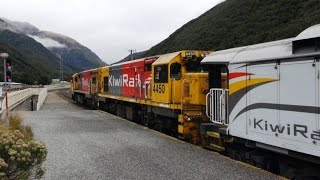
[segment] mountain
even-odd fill
[[[6,18],[0,18],[0,30],[8,30],[16,33],[25,34],[32,34],[39,31],[40,30],[31,24],[26,22],[24,22],[12,21]]]
[[[54,54],[39,43],[33,39],[26,35],[17,33],[8,30],[0,31],[0,42],[2,46],[0,46],[0,52],[9,52],[9,57],[12,61],[13,72],[12,70],[13,81],[26,83],[31,84],[35,82],[40,82],[40,76],[44,76],[48,79],[58,77],[59,73],[59,60]],[[26,77],[30,77],[30,79],[26,79]],[[2,63],[0,63],[2,66],[3,67]]]
[[[31,35],[30,36],[42,44],[59,57],[62,56],[63,60],[65,66],[72,67],[72,71],[80,71],[94,68],[107,65],[98,56],[89,49],[79,43],[75,40],[71,38],[57,33],[46,31],[40,31]]]
[[[94,68],[105,65],[105,63],[94,53],[89,49],[71,38],[60,34],[46,31],[41,31],[37,28],[29,23],[24,22],[12,21],[4,18],[0,18],[0,42],[3,46],[0,46],[0,52],[7,52],[3,49],[8,49],[15,53],[19,53],[21,58],[28,59],[28,63],[25,65],[33,65],[35,70],[32,73],[38,74],[34,80],[28,80],[28,84],[35,81],[40,82],[40,75],[44,74],[48,79],[55,78],[59,78],[59,66],[61,54],[63,61],[64,79],[68,78],[67,76],[75,72],[78,72],[82,70]],[[23,60],[17,59],[18,65],[20,67],[14,68],[23,71],[21,72],[13,72],[13,75],[18,74],[26,73],[24,67],[23,63],[27,63]],[[16,81],[26,82],[26,79],[21,80],[19,75],[12,79]],[[14,55],[10,54],[10,57],[15,57]],[[15,61],[13,61],[13,66],[15,66]]]
[[[236,47],[271,41],[288,38],[295,37],[303,30],[313,25],[320,23],[320,12],[319,14],[320,5],[319,1],[311,0],[227,0],[214,7],[197,18],[192,20],[184,25],[173,33],[166,39],[151,48],[144,56],[148,56],[177,51],[184,49],[219,50]]]
[[[40,43],[48,49],[59,57],[62,55],[65,65],[70,67],[74,70],[78,71],[97,67],[106,65],[106,63],[101,60],[98,56],[89,49],[79,43],[75,40],[67,36],[60,34],[52,32],[46,31],[41,31],[37,28],[31,24],[26,22],[13,21],[3,18],[2,18],[8,24],[11,31],[22,33],[28,35]],[[1,22],[0,24],[0,30],[1,28]]]

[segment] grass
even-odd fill
[[[7,121],[0,120],[0,179],[36,179],[40,179],[43,175],[45,171],[42,165],[43,161],[46,159],[47,151],[45,144],[42,142],[34,140],[32,130],[30,126],[24,126],[23,120],[19,114],[10,114]]]
[[[27,142],[33,139],[33,134],[32,130],[30,126],[27,126],[23,125],[23,121],[20,115],[18,114],[10,114],[8,118],[9,119],[9,123],[6,123],[2,120],[0,120],[0,132],[6,133],[13,132],[16,130],[19,130],[24,136],[23,140],[26,142]]]

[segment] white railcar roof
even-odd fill
[[[307,54],[292,54],[292,45],[294,41],[298,41],[306,39],[310,39],[320,37],[320,25],[316,25],[311,27],[310,27],[302,32],[295,38],[293,38],[276,41],[252,45],[235,48],[225,50],[217,51],[212,53],[202,60],[201,64],[229,64],[246,62],[261,61],[280,59],[290,58],[302,56],[306,56]],[[319,52],[314,53],[309,53],[308,55],[315,54],[319,54]]]
[[[202,61],[203,64],[216,64],[227,63],[225,64],[232,63],[250,62],[255,61],[262,61],[272,59],[277,59],[287,57],[291,55],[292,55],[292,41],[295,39],[291,38],[293,39],[287,39],[283,40],[264,43],[253,45],[235,48],[219,51],[214,52],[209,55],[205,58]]]
[[[308,39],[320,37],[320,24],[319,24],[312,26],[308,28],[299,34],[295,39],[295,40],[299,40]]]

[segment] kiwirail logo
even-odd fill
[[[258,119],[254,118],[253,121],[253,128],[259,130],[263,131],[272,132],[277,136],[280,134],[286,134],[290,136],[293,136],[298,137],[298,136],[306,138],[310,138],[314,140],[320,141],[320,130],[310,132],[310,130],[308,126],[299,124],[293,124],[279,125],[275,125],[271,123],[270,123],[266,120],[262,119]],[[251,118],[250,121],[251,122],[252,122]]]
[[[133,77],[129,77],[129,75],[128,74],[124,74],[117,77],[116,77],[112,75],[109,76],[109,83],[108,81],[109,86],[114,87],[140,87],[141,85],[141,83],[140,74],[138,74]]]

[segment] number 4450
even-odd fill
[[[163,84],[154,84],[153,88],[153,92],[162,93],[166,92],[165,91],[165,85]]]

